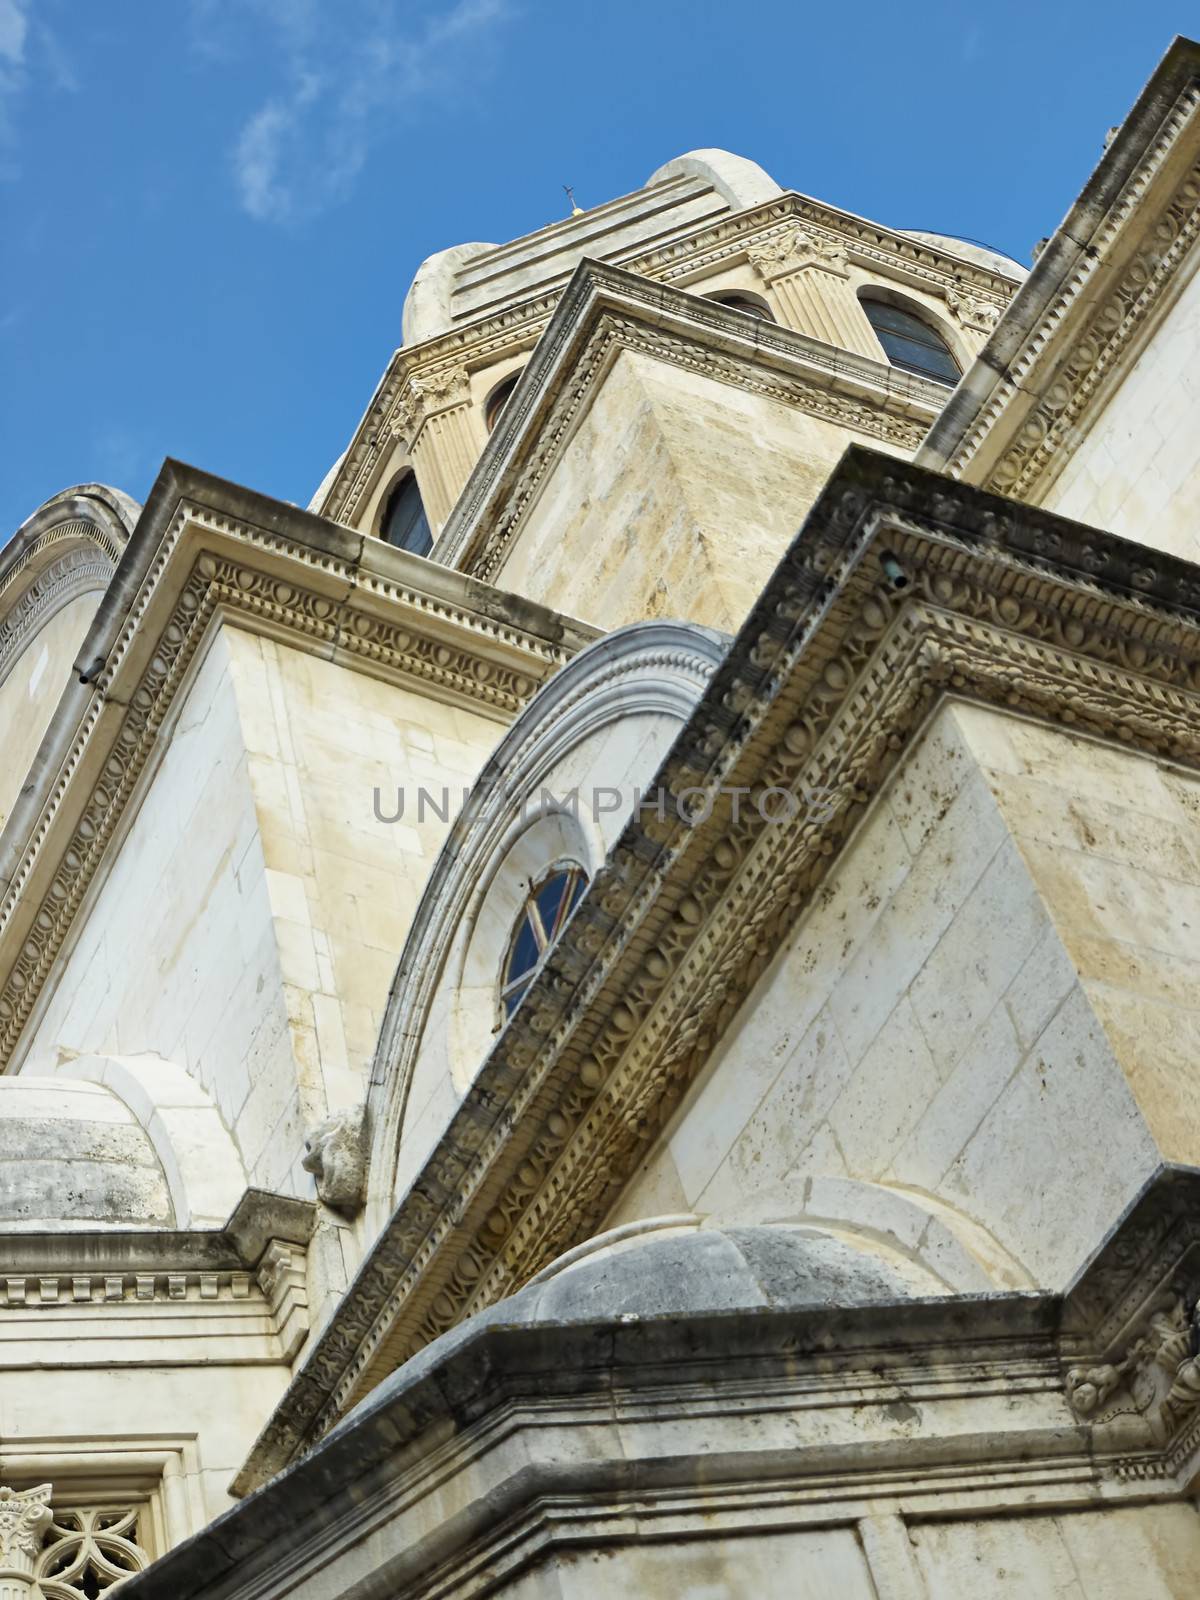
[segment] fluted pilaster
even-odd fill
[[[468,379],[464,368],[451,368],[425,375],[411,381],[396,417],[395,432],[407,441],[428,519],[435,533],[443,525],[463,488],[480,451],[468,399]]]
[[[836,241],[795,228],[751,248],[748,256],[775,293],[787,323],[800,332],[834,346],[878,360],[882,357],[876,336],[851,286],[845,251]]]

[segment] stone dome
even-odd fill
[[[722,1227],[705,1225],[700,1219],[687,1216],[640,1223],[602,1235],[559,1259],[507,1302],[507,1321],[568,1322],[619,1316],[675,1316],[760,1308],[779,1310],[854,1306],[944,1294],[945,1286],[923,1267],[893,1251],[806,1224],[780,1223]]]
[[[576,1324],[676,1319],[755,1310],[793,1312],[845,1309],[946,1296],[947,1285],[920,1264],[877,1242],[795,1222],[712,1227],[697,1215],[687,1214],[652,1219],[609,1230],[559,1258],[519,1291],[458,1324],[413,1356],[340,1422],[338,1432],[352,1425],[352,1418],[417,1383],[461,1347],[492,1328],[540,1328]]]
[[[956,236],[927,231],[906,229],[899,231],[905,236],[967,261],[986,270],[997,272],[1014,279],[1023,280],[1028,274],[1029,269],[1013,258],[990,248]]]
[[[24,1077],[0,1078],[0,1158],[5,1176],[0,1188],[0,1230],[11,1232],[173,1227],[175,1218],[166,1178],[150,1139],[127,1106],[105,1087],[75,1079]]]

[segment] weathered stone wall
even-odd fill
[[[728,1595],[787,1595],[790,1600],[875,1600],[881,1595],[900,1600],[995,1600],[1014,1595],[1031,1600],[1183,1600],[1194,1593],[1196,1564],[1200,1557],[1200,1519],[1191,1505],[1163,1505],[1118,1510],[902,1524],[887,1528],[901,1543],[874,1534],[871,1524],[743,1536],[721,1540],[668,1540],[562,1554],[503,1588],[507,1600],[590,1600],[598,1594],[622,1592],[682,1600],[709,1600]]]
[[[942,709],[912,757],[891,782],[814,905],[793,933],[610,1221],[684,1210],[728,1216],[826,1214],[826,1220],[892,1235],[917,1255],[932,1248],[927,1213],[980,1225],[986,1235],[962,1235],[994,1280],[1064,1286],[1161,1159],[1200,1160],[1200,1098],[1193,1089],[1200,915],[1200,783],[1135,756],[987,710],[950,704]]]
[[[495,579],[500,586],[608,627],[645,618],[678,617],[730,631],[740,624],[851,437],[845,426],[797,411],[781,402],[627,350],[615,360]]]
[[[230,1508],[228,1486],[264,1416],[287,1384],[286,1365],[241,1364],[230,1356],[216,1330],[208,1339],[189,1337],[188,1363],[182,1365],[178,1330],[164,1330],[156,1348],[138,1348],[143,1360],[131,1363],[129,1345],[120,1353],[115,1338],[102,1354],[94,1341],[81,1336],[73,1364],[65,1348],[62,1363],[44,1367],[3,1340],[4,1356],[15,1364],[0,1368],[0,1418],[7,1459],[36,1447],[43,1457],[92,1455],[91,1483],[101,1485],[97,1496],[102,1502],[116,1497],[113,1487],[104,1493],[104,1480],[120,1483],[130,1457],[142,1452],[166,1454],[166,1492],[190,1501],[189,1510],[169,1518],[174,1539]],[[57,1312],[59,1327],[73,1312],[66,1305]],[[95,1362],[106,1355],[111,1364],[98,1374]],[[56,1317],[56,1312],[43,1310],[33,1315]],[[184,1447],[176,1454],[169,1449],[173,1443]]]
[[[1073,445],[1062,471],[1043,499],[1047,508],[1190,560],[1200,559],[1200,525],[1195,512],[1200,499],[1200,453],[1195,445],[1200,432],[1200,264],[1194,262],[1189,281],[1099,416]]]
[[[252,1185],[309,1195],[313,1181],[299,1167],[306,1129],[333,1107],[360,1099],[387,991],[430,862],[448,826],[430,811],[423,826],[375,821],[373,787],[382,788],[381,811],[390,816],[396,784],[449,785],[456,802],[500,733],[502,725],[228,627],[216,636],[184,704],[168,750],[22,1058],[40,1069],[79,1054],[156,1054],[185,1066],[212,1096],[237,1142]]]
[[[345,1106],[361,1098],[387,995],[414,912],[434,859],[461,801],[503,731],[504,724],[240,631],[230,634],[231,666],[296,1057],[302,1082],[319,1076],[329,1108]],[[421,786],[441,805],[443,788],[449,792],[445,820],[431,804],[419,812],[416,790]],[[396,815],[398,787],[405,790],[404,816],[393,822],[376,816],[375,789],[382,818]]]

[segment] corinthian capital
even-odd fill
[[[392,413],[391,428],[393,435],[411,444],[428,417],[464,402],[469,393],[469,379],[465,368],[457,365],[419,374],[410,379]]]
[[[835,240],[798,228],[772,236],[748,248],[747,256],[768,280],[803,268],[814,267],[840,275],[845,273],[847,257],[844,247]]]
[[[0,1579],[30,1579],[30,1591],[35,1562],[41,1550],[43,1534],[53,1520],[49,1504],[52,1488],[51,1484],[44,1484],[33,1489],[22,1492],[0,1485]]]
[[[1002,313],[1002,307],[994,302],[980,297],[964,295],[953,289],[948,289],[945,296],[949,310],[961,324],[978,332],[989,333],[996,327]]]

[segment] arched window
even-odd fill
[[[494,430],[502,412],[518,383],[521,373],[517,372],[502,381],[489,395],[485,404],[485,423],[489,433]]]
[[[946,384],[956,384],[960,376],[960,369],[946,342],[934,328],[917,316],[891,303],[864,295],[860,302],[892,366]]]
[[[736,291],[714,293],[703,297],[715,302],[764,320],[774,321],[775,319],[768,305],[749,293]]]
[[[392,490],[386,502],[380,526],[381,536],[387,543],[420,555],[426,555],[432,547],[432,534],[414,473],[410,470],[404,473]]]
[[[502,975],[501,1000],[505,1017],[510,1016],[516,1008],[586,889],[588,879],[579,864],[560,861],[531,888],[526,898],[512,936]]]

